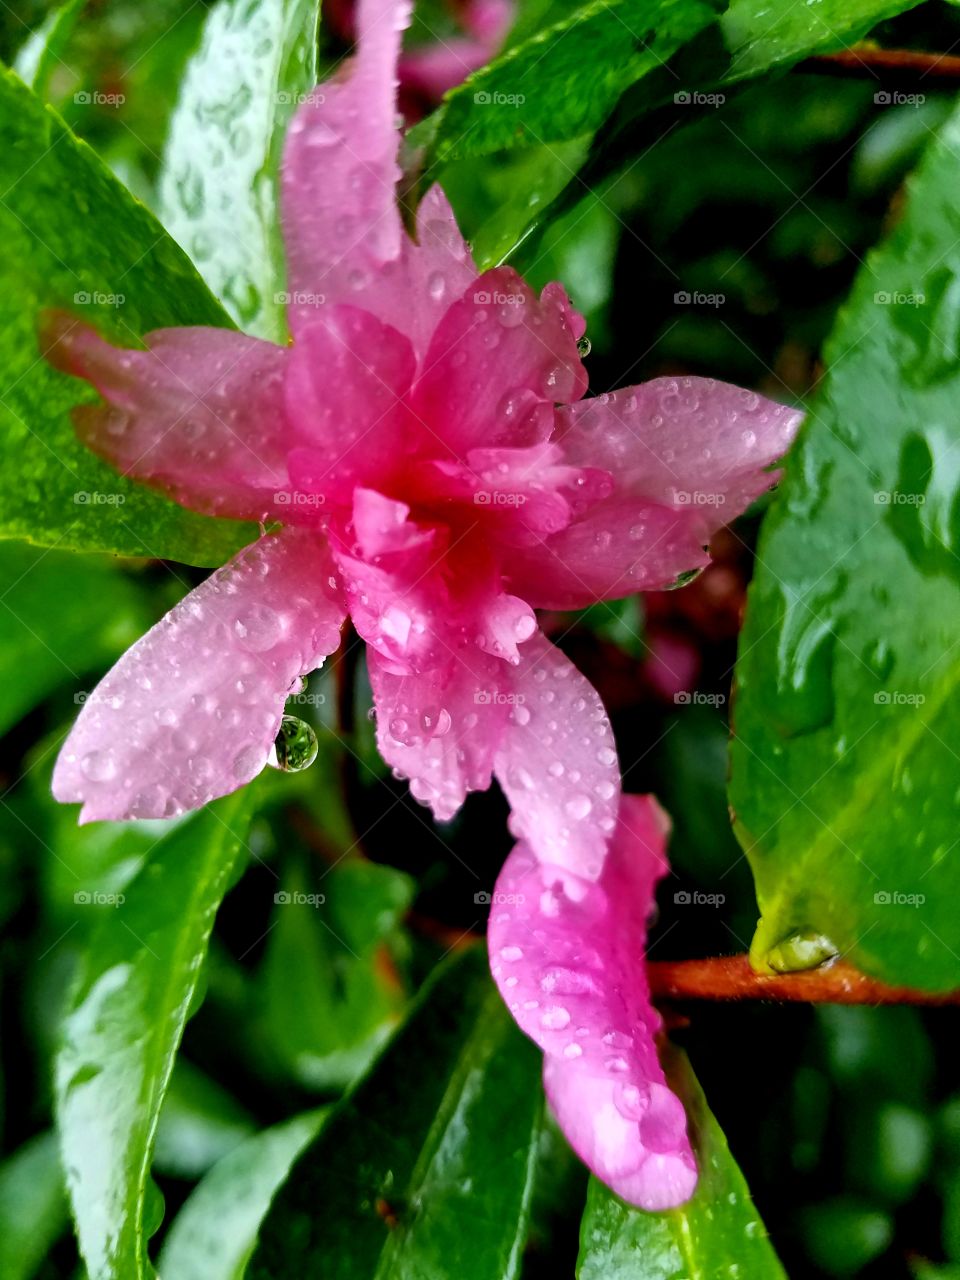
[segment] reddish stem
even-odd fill
[[[747,955],[649,963],[648,972],[652,995],[656,999],[763,1000],[862,1005],[900,1004],[938,1006],[960,1004],[960,991],[933,993],[889,985],[864,975],[844,961],[837,961],[817,969],[783,975],[758,974],[751,967]]]
[[[865,73],[892,72],[915,78],[960,79],[960,57],[943,54],[901,49],[881,49],[871,45],[861,44],[838,52],[811,56],[809,63],[836,67],[841,70]]]

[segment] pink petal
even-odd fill
[[[169,817],[239,788],[263,769],[279,728],[285,700],[300,675],[310,671],[338,647],[344,611],[324,542],[307,531],[287,530],[249,546],[195,589],[128,651],[91,694],[59,755],[52,786],[58,801],[84,803],[80,820]]]
[[[786,452],[799,424],[801,413],[747,391],[706,378],[659,379],[560,409],[556,439],[571,465],[602,467],[616,478],[613,494],[535,551],[522,551],[508,568],[512,588],[539,607],[568,609],[669,584],[686,571],[703,567],[710,560],[704,549],[715,531],[730,521],[779,478],[767,469]]]
[[[414,393],[414,408],[421,417],[431,423],[453,454],[461,457],[469,448],[502,445],[526,446],[542,438],[543,419],[538,412],[540,405],[576,401],[586,390],[587,378],[577,350],[577,318],[559,286],[548,286],[539,298],[511,267],[497,267],[478,277],[446,312],[433,335],[425,363],[426,370]]]
[[[411,0],[359,0],[357,16],[357,52],[335,78],[319,86],[298,111],[289,128],[282,165],[282,215],[288,267],[289,317],[293,333],[316,317],[317,306],[346,302],[367,305],[360,297],[386,264],[396,262],[401,254],[403,232],[394,189],[400,173],[396,158],[400,138],[396,123],[396,68],[402,31],[409,21]]]
[[[300,447],[290,452],[290,477],[295,491],[317,492],[348,504],[354,485],[384,482],[403,465],[408,414],[401,400],[413,381],[415,362],[409,340],[368,313],[351,306],[329,307],[300,332],[290,354],[284,394],[287,417],[295,427]]]
[[[667,1087],[654,1044],[662,1022],[651,1004],[643,959],[647,919],[653,907],[655,882],[668,870],[663,849],[667,820],[651,797],[623,796],[616,833],[598,884],[540,860],[527,844],[519,844],[508,857],[497,883],[488,932],[492,974],[519,1027],[545,1051],[544,1080],[559,1125],[582,1160],[621,1197],[650,1210],[672,1207],[687,1199],[696,1183],[696,1168],[687,1136],[683,1107]]]
[[[609,720],[597,693],[573,665],[540,631],[520,646],[520,664],[510,670],[509,679],[514,702],[508,726],[495,756],[495,772],[512,808],[511,828],[516,837],[526,840],[542,861],[566,868],[591,881],[601,873],[607,842],[615,826],[620,790],[619,768]]]
[[[47,316],[43,336],[47,356],[58,369],[92,382],[107,404],[81,407],[73,412],[81,439],[120,471],[162,489],[182,504],[209,513],[255,519],[276,513],[274,493],[288,487],[285,459],[290,440],[283,409],[282,382],[289,354],[285,349],[230,330],[204,327],[163,329],[146,335],[147,350],[118,349],[100,338],[92,328],[61,312]]]
[[[376,649],[367,647],[367,659],[377,716],[377,741],[382,756],[401,776],[409,779],[412,795],[431,808],[437,820],[448,820],[458,810],[468,792],[486,789],[490,785],[494,751],[505,726],[509,707],[506,698],[497,698],[498,675],[506,667],[502,661],[474,652],[420,674],[398,674]]]

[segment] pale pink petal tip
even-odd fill
[[[171,817],[231,792],[252,779],[265,765],[279,727],[287,695],[296,691],[299,676],[316,668],[338,646],[344,613],[328,552],[313,533],[290,529],[251,545],[194,590],[121,658],[88,698],[58,757],[53,779],[53,793],[61,802],[83,802],[81,821]]]
[[[545,1050],[544,1082],[556,1119],[573,1148],[601,1180],[628,1202],[653,1211],[682,1204],[693,1192],[697,1177],[683,1106],[667,1085],[655,1046],[662,1023],[650,1000],[644,959],[647,919],[653,907],[655,883],[666,872],[664,815],[651,797],[624,796],[618,823],[600,880],[594,884],[560,867],[544,864],[521,842],[508,857],[497,883],[487,934],[492,974],[518,1026]]]

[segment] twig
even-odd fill
[[[898,1004],[940,1006],[960,1004],[960,991],[934,993],[892,986],[866,976],[844,961],[836,961],[816,969],[784,975],[763,975],[753,971],[746,955],[703,959],[649,962],[648,972],[652,995],[655,999],[762,1000],[862,1005]]]
[[[805,65],[811,69],[835,68],[840,71],[876,75],[880,73],[892,73],[912,80],[930,78],[955,80],[960,78],[960,57],[937,53],[900,49],[884,49],[868,44],[859,44],[838,52],[811,56]]]

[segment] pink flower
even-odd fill
[[[497,882],[488,933],[492,974],[517,1024],[544,1050],[544,1083],[555,1117],[577,1154],[623,1199],[652,1211],[681,1204],[693,1191],[697,1176],[682,1104],[667,1086],[654,1044],[662,1021],[651,1005],[643,960],[647,918],[653,909],[655,883],[668,870],[663,845],[670,823],[651,797],[623,796],[617,829],[599,882],[594,883],[561,867],[545,864],[526,843],[518,844],[508,857]]]
[[[401,99],[412,105],[437,103],[445,93],[459,84],[469,75],[487,63],[497,51],[514,17],[514,0],[466,0],[455,14],[466,34],[450,38],[436,38],[401,55],[398,70]]]
[[[589,400],[577,343],[585,326],[558,283],[537,294],[508,266],[478,274],[441,190],[434,186],[420,205],[414,238],[403,227],[397,203],[396,66],[408,0],[362,0],[357,56],[292,121],[282,167],[282,206],[293,344],[284,348],[223,328],[166,329],[146,336],[146,350],[119,350],[69,316],[51,320],[48,353],[58,367],[95,384],[104,402],[75,411],[79,435],[114,466],[202,512],[284,523],[208,578],[123,657],[84,707],[60,754],[53,780],[57,799],[83,802],[81,820],[168,816],[200,805],[253,779],[268,759],[288,693],[336,647],[347,611],[366,643],[381,752],[439,819],[451,818],[469,790],[486,788],[495,773],[512,807],[512,829],[545,862],[596,880],[616,818],[621,783],[609,722],[594,690],[538,629],[535,608],[573,608],[666,583],[704,563],[710,534],[772,483],[769,467],[791,440],[799,415],[746,391],[700,379],[664,379]]]

